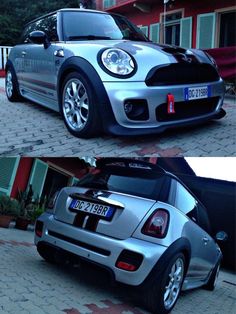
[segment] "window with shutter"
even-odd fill
[[[160,24],[158,23],[154,24],[151,24],[150,27],[150,40],[156,43],[159,43],[160,28]]]
[[[116,0],[103,0],[103,8],[106,9],[108,8],[116,5]]]
[[[33,194],[34,192],[33,197],[34,199],[42,197],[41,196],[44,184],[48,169],[48,164],[38,159],[35,159],[34,163],[32,168],[28,186],[29,189],[29,185],[32,184]]]
[[[215,44],[214,42],[215,38],[216,18],[216,13],[210,13],[206,14],[201,14],[197,16],[197,48],[201,49],[205,49],[214,48]]]
[[[148,26],[141,26],[139,27],[142,32],[148,37]]]
[[[192,46],[192,17],[188,17],[186,18],[182,18],[180,22],[180,46],[184,48],[191,48]]]
[[[162,37],[163,43],[173,45],[179,46],[180,44],[180,22],[183,15],[183,10],[178,10],[180,11],[171,11],[165,14],[161,14],[162,30]]]
[[[2,157],[4,158],[0,158],[0,194],[5,194],[9,196],[10,196],[12,188],[15,178],[19,163],[20,159],[20,157]]]

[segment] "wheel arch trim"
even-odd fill
[[[16,86],[17,91],[19,95],[21,95],[20,88],[19,89],[19,84],[15,69],[13,63],[10,59],[8,59],[5,66],[5,71],[6,73],[9,68],[10,68],[12,69],[12,73],[15,80]]]
[[[159,275],[160,277],[162,273],[170,259],[175,255],[179,253],[183,253],[185,258],[186,263],[185,266],[185,271],[184,275],[186,275],[190,261],[191,257],[191,247],[190,243],[188,239],[184,237],[178,239],[169,246],[154,266],[151,271],[143,282],[140,286],[142,288],[146,288],[146,286],[153,282]]]
[[[60,69],[58,74],[57,87],[57,93],[59,102],[61,105],[61,96],[60,92],[62,91],[62,86],[65,78],[69,73],[73,72],[77,72],[85,77],[85,78],[91,86],[94,92],[96,98],[96,102],[98,106],[98,110],[101,118],[102,119],[103,129],[106,129],[105,124],[107,125],[107,121],[110,121],[110,123],[116,123],[114,115],[111,107],[109,98],[106,91],[102,81],[94,67],[84,58],[74,56],[67,59],[62,65]]]

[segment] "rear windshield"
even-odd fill
[[[108,170],[97,170],[97,174],[89,174],[84,177],[80,181],[77,186],[107,190],[128,194],[151,199],[159,200],[163,200],[160,194],[164,184],[165,177],[161,174],[154,173],[150,171],[146,171],[135,169],[128,171],[115,169],[114,171]]]
[[[121,16],[105,14],[98,13],[92,12],[86,12],[71,11],[63,13],[63,31],[65,40],[100,40],[98,39],[117,40],[124,39],[140,41],[148,41],[148,40],[141,30],[134,25],[125,18]]]

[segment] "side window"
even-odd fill
[[[21,38],[21,43],[29,43],[28,38],[29,34],[33,31],[37,30],[42,31],[46,33],[50,41],[54,42],[59,40],[57,30],[57,14],[56,14],[49,16],[39,20],[26,26]]]
[[[57,26],[57,14],[55,14],[50,16],[49,16],[42,19],[36,22],[38,30],[40,30],[46,33],[50,41],[58,41]]]
[[[210,223],[207,212],[204,206],[199,203],[197,204],[198,214],[198,225],[203,229],[210,234],[211,234],[211,230]]]
[[[175,206],[184,213],[187,214],[192,211],[195,207],[196,205],[196,201],[194,197],[178,182],[177,183],[176,187]]]
[[[32,24],[28,24],[25,28],[22,34],[21,38],[20,43],[24,44],[29,43],[28,37],[31,32],[37,30],[37,28],[36,23],[30,23]]]

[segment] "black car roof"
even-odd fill
[[[106,158],[97,159],[96,164],[98,168],[102,168],[111,166],[116,167],[121,167],[122,169],[126,168],[129,169],[140,169],[148,171],[153,171],[163,174],[167,174],[167,172],[161,167],[155,164],[153,164],[149,162],[138,159],[129,158],[109,157],[104,157]]]
[[[26,26],[39,20],[55,14],[59,12],[85,12],[105,14],[109,14],[106,12],[95,10],[86,9],[74,8],[62,8],[64,9],[59,9],[43,15],[38,17],[38,18],[33,19],[33,20],[28,22],[25,26]]]
[[[122,169],[139,169],[143,171],[147,171],[147,173],[153,172],[157,172],[159,174],[165,175],[176,180],[177,181],[194,197],[194,199],[204,207],[205,207],[202,203],[194,194],[183,182],[181,182],[183,181],[173,174],[163,169],[163,168],[156,164],[151,163],[147,161],[142,160],[133,158],[111,157],[106,157],[98,159],[97,158],[96,164],[97,168],[103,169],[107,167],[114,167],[118,168],[119,167]]]

